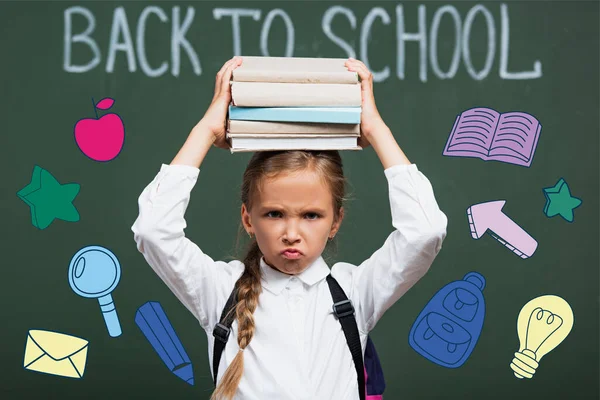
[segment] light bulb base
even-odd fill
[[[536,358],[536,354],[532,351],[528,349],[526,349],[521,352],[515,352],[514,354],[515,356],[511,362],[510,366],[513,371],[515,376],[520,379],[527,378],[529,379],[532,378],[539,365],[535,358]]]

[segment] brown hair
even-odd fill
[[[340,210],[346,201],[346,179],[343,173],[343,166],[339,151],[335,150],[280,150],[278,151],[258,151],[253,154],[244,173],[241,189],[241,202],[245,204],[249,213],[252,208],[255,194],[261,192],[264,179],[273,179],[283,173],[291,173],[303,171],[317,172],[323,183],[329,188],[332,195],[332,204],[334,212],[334,223],[340,219]],[[238,291],[238,302],[231,312],[235,312],[238,325],[238,335],[237,339],[240,349],[245,349],[253,338],[255,328],[253,314],[258,304],[258,298],[262,291],[260,265],[260,260],[262,253],[254,237],[247,245],[243,261],[245,268],[240,278],[235,284]],[[244,365],[244,353],[240,350],[227,369],[209,400],[232,399],[237,389],[243,373]],[[239,238],[241,233],[245,238],[244,225],[240,222],[237,236],[235,250],[239,249]],[[325,254],[329,248],[330,243],[336,245],[336,241],[328,241]],[[329,255],[323,254],[324,259],[328,262]],[[225,259],[238,259],[234,256],[229,256]]]

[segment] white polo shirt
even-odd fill
[[[336,262],[330,269],[321,256],[301,274],[290,276],[271,268],[261,259],[262,291],[255,314],[255,335],[244,353],[244,371],[235,399],[240,400],[359,400],[356,369],[340,323],[333,315],[331,294],[325,278],[331,272],[355,307],[363,354],[368,334],[387,310],[426,273],[440,249],[446,234],[447,218],[437,205],[430,182],[414,165],[394,165],[384,171],[388,184],[393,230],[380,248],[358,266],[344,262]],[[159,172],[139,197],[139,215],[132,227],[137,247],[152,268],[183,304],[198,320],[208,337],[208,355],[211,373],[214,341],[212,331],[237,280],[245,268],[241,261],[215,261],[184,235],[185,221],[184,217],[190,198],[190,193],[198,178],[199,169],[191,166],[163,164]],[[237,340],[237,321],[234,320],[229,339],[221,358],[218,373],[218,382],[239,350]]]

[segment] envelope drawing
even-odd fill
[[[81,378],[84,373],[88,349],[88,341],[78,337],[56,332],[41,330],[29,330],[25,347],[24,364],[24,368],[30,370],[43,373],[75,378]]]

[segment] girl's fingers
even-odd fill
[[[347,59],[345,63],[347,65],[361,65],[366,67],[364,63],[361,61],[350,57],[350,58]]]
[[[229,90],[229,86],[231,78],[232,72],[232,71],[240,65],[242,60],[241,57],[234,57],[236,58],[231,60],[233,60],[227,67],[223,73],[221,79],[221,93],[227,93]]]
[[[236,56],[233,57],[224,63],[220,70],[218,71],[217,75],[221,74],[222,75],[223,73],[227,68],[230,65],[234,62],[235,62],[238,57]]]
[[[351,71],[357,72],[362,82],[363,81],[369,81],[372,77],[371,73],[365,65],[361,63],[351,61],[346,64],[347,68]]]
[[[224,77],[229,75],[225,72],[235,63],[239,61],[237,60],[241,60],[241,57],[236,56],[224,63],[224,64],[218,72],[216,77],[215,84],[215,96],[219,95],[225,86],[223,84]]]
[[[232,58],[224,63],[218,72],[217,71],[215,82],[215,93],[216,95],[219,90],[219,89],[221,86],[221,78],[223,73],[227,67],[231,62],[234,59]]]
[[[225,62],[219,71],[217,72],[216,79],[220,84],[220,81],[225,71],[234,61],[235,57]]]
[[[345,62],[345,66],[351,68],[355,68],[362,67],[366,68],[366,67],[363,63],[358,60],[357,60],[350,58]]]
[[[372,81],[372,75],[366,66],[362,63],[357,62],[357,60],[350,60],[346,62],[347,70],[357,72],[360,78],[362,96],[363,102],[365,101],[369,102],[374,100],[373,88]]]

